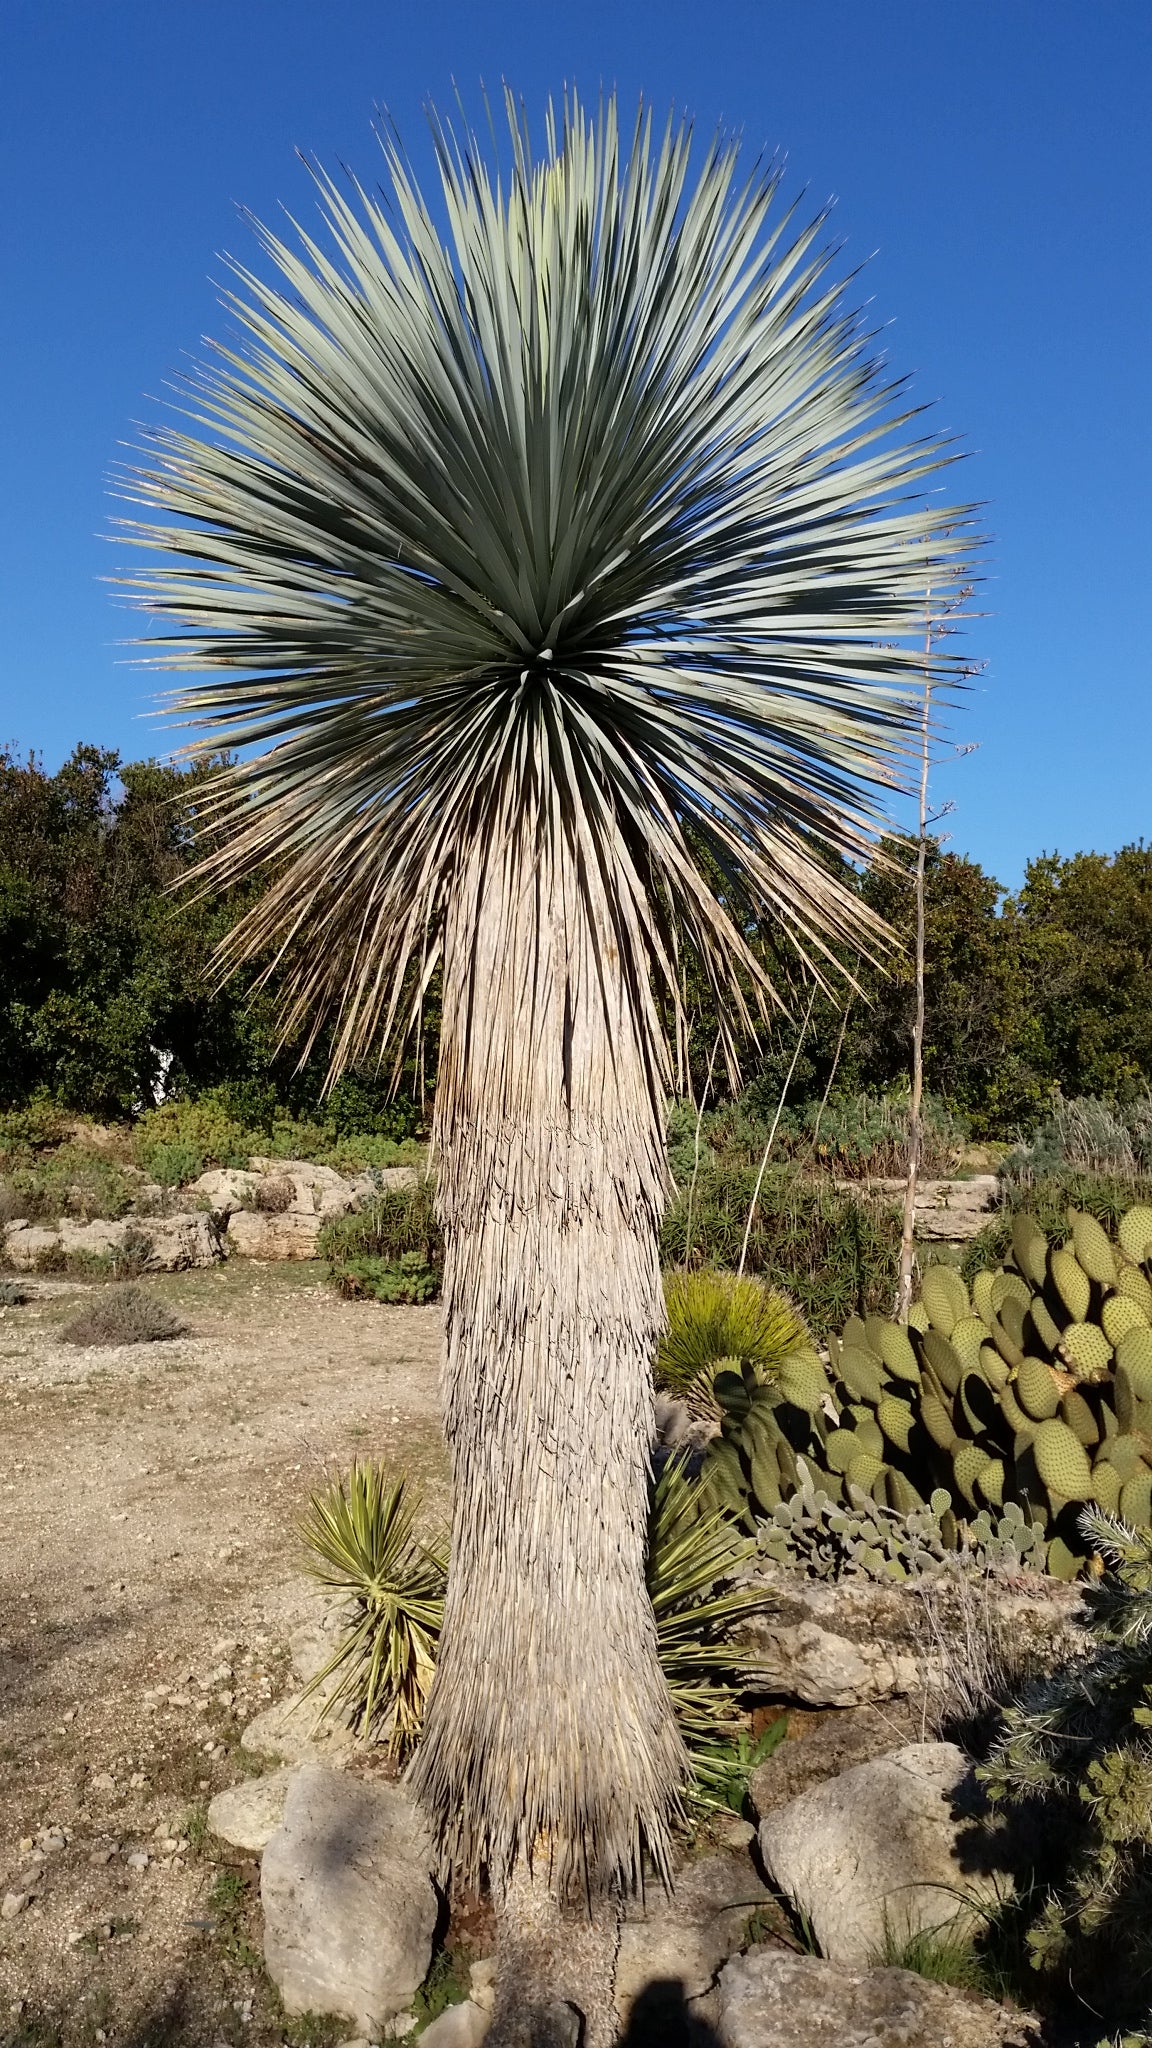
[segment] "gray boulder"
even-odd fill
[[[1024,2048],[1036,2038],[1027,2017],[970,1997],[901,1969],[850,1970],[814,1957],[759,1947],[731,1960],[720,1973],[718,2033],[724,2048]]]
[[[448,2008],[428,2026],[420,2039],[425,2048],[480,2048],[490,2027],[490,2015],[470,2000]]]
[[[4,1252],[11,1266],[18,1271],[35,1271],[44,1259],[78,1254],[107,1259],[124,1251],[128,1241],[148,1247],[144,1267],[149,1272],[186,1270],[211,1266],[222,1257],[219,1238],[207,1213],[199,1212],[169,1216],[127,1217],[115,1220],[98,1220],[85,1224],[63,1220],[51,1226],[23,1222],[9,1224],[4,1239]]]
[[[363,1783],[315,1765],[296,1772],[288,1791],[283,1822],[267,1843],[261,1869],[265,1962],[288,2013],[319,2012],[349,2018],[363,2034],[374,2037],[387,2019],[408,2005],[428,1970],[437,1915],[437,1898],[430,1876],[431,1846],[410,1797],[399,1785]]]
[[[294,1774],[289,1768],[279,1768],[257,1778],[247,1779],[217,1794],[209,1804],[207,1819],[212,1833],[232,1846],[254,1853],[262,1853],[275,1830],[282,1824],[288,1792]]]
[[[621,1929],[616,1976],[616,2000],[621,2029],[626,2027],[635,2001],[647,1992],[650,2005],[659,1986],[685,2000],[697,1999],[709,1990],[722,1963],[742,1944],[751,1914],[769,1894],[746,1855],[710,1855],[688,1864],[677,1874],[675,1892],[670,1896],[655,1884],[645,1902],[629,1902]]]
[[[337,1715],[321,1720],[322,1699],[316,1695],[305,1698],[296,1692],[248,1721],[241,1735],[241,1748],[251,1754],[286,1764],[327,1763],[342,1769],[356,1747],[352,1731]]]
[[[965,1867],[986,1860],[979,1817],[983,1809],[965,1755],[951,1743],[911,1744],[841,1774],[766,1815],[759,1832],[764,1865],[774,1883],[808,1915],[822,1953],[834,1963],[865,1964],[883,1954],[887,1929],[899,1940],[915,1928],[944,1926],[966,1911],[963,1896],[991,1900],[1008,1890],[1008,1875]],[[981,1855],[966,1854],[965,1833],[973,1849],[981,1841]]]

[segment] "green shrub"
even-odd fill
[[[67,1114],[56,1105],[42,1100],[35,1100],[22,1108],[0,1112],[0,1162],[19,1160],[30,1154],[62,1143],[69,1121]]]
[[[910,1139],[910,1102],[906,1087],[875,1094],[864,1092],[833,1095],[825,1105],[816,1100],[785,1106],[777,1122],[771,1158],[850,1179],[900,1177],[906,1170]],[[755,1083],[736,1098],[704,1116],[700,1125],[701,1161],[706,1164],[759,1165],[777,1114],[778,1096]],[[922,1107],[922,1172],[930,1177],[954,1171],[967,1139],[967,1127],[940,1098],[926,1094]],[[691,1174],[696,1147],[696,1114],[689,1104],[675,1103],[669,1113],[668,1138],[673,1173],[679,1182]]]
[[[434,1212],[435,1183],[427,1176],[407,1187],[385,1190],[362,1212],[330,1220],[321,1230],[317,1242],[317,1257],[329,1260],[335,1272],[349,1260],[369,1258],[396,1263],[406,1254],[417,1253],[429,1268],[443,1267],[443,1242]]]
[[[247,1168],[250,1154],[266,1150],[268,1134],[248,1129],[233,1117],[222,1098],[224,1091],[212,1091],[192,1100],[171,1100],[144,1113],[135,1129],[134,1140],[136,1160],[149,1172],[148,1158],[156,1146],[182,1147],[200,1160],[200,1172],[206,1166]]]
[[[204,1154],[187,1139],[163,1140],[139,1140],[135,1147],[137,1161],[149,1178],[164,1187],[174,1188],[186,1185],[200,1176],[205,1166]]]
[[[370,1298],[389,1305],[421,1305],[437,1300],[441,1292],[442,1274],[441,1269],[428,1266],[419,1252],[403,1253],[399,1260],[392,1261],[369,1257],[352,1257],[333,1267],[333,1273],[342,1294],[347,1298]]]
[[[319,1162],[350,1178],[372,1169],[388,1169],[400,1166],[422,1166],[426,1158],[426,1149],[413,1136],[397,1139],[372,1133],[351,1133],[328,1138]]]
[[[899,1249],[899,1217],[891,1205],[808,1179],[791,1167],[770,1167],[764,1176],[749,1236],[745,1271],[761,1276],[793,1300],[807,1323],[820,1335],[841,1325],[849,1314],[888,1310],[894,1296]],[[694,1189],[682,1183],[667,1212],[661,1232],[661,1257],[666,1268],[692,1263],[731,1270],[737,1267],[757,1175],[757,1165],[717,1163],[701,1169]]]
[[[758,1279],[704,1270],[666,1274],[664,1286],[668,1322],[657,1351],[656,1376],[659,1385],[685,1399],[696,1412],[714,1412],[713,1381],[720,1366],[748,1367],[759,1382],[774,1378],[785,1357],[812,1343],[804,1323],[784,1296]]]
[[[31,1221],[55,1221],[64,1216],[85,1222],[97,1218],[115,1220],[127,1213],[133,1201],[134,1182],[121,1166],[101,1153],[73,1144],[63,1144],[55,1152],[39,1154],[29,1164],[13,1167],[7,1179],[18,1211]]]

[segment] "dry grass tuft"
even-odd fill
[[[257,1183],[253,1195],[254,1206],[258,1211],[274,1214],[282,1214],[290,1209],[295,1192],[292,1180],[286,1176],[268,1175]]]
[[[188,1328],[160,1299],[135,1283],[107,1288],[60,1332],[62,1340],[79,1345],[117,1345],[166,1340],[185,1334]]]

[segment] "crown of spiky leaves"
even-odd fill
[[[944,443],[918,435],[831,272],[822,216],[801,229],[778,202],[776,169],[740,174],[736,144],[718,136],[696,169],[686,125],[656,131],[643,107],[626,150],[611,99],[592,118],[569,96],[534,157],[523,115],[509,99],[507,163],[490,172],[475,136],[432,123],[446,227],[439,227],[397,144],[384,137],[390,195],[346,197],[317,173],[329,240],[262,238],[275,283],[238,266],[228,301],[243,335],[195,378],[183,423],[159,429],[128,490],[156,516],[128,523],[135,539],[164,557],[129,581],[146,605],[177,623],[147,643],[152,659],[202,673],[178,698],[203,747],[241,750],[215,788],[212,817],[223,839],[199,871],[205,887],[264,873],[270,885],[224,944],[225,965],[272,949],[287,977],[286,1031],[338,1010],[335,1068],[382,1044],[415,958],[425,981],[464,846],[514,834],[528,807],[541,830],[579,841],[579,858],[674,993],[676,946],[685,935],[742,1010],[741,988],[765,981],[745,942],[751,919],[785,930],[813,963],[835,942],[883,943],[883,928],[836,881],[821,848],[860,858],[899,771],[923,677],[926,594],[943,598],[963,574],[965,513],[929,504],[925,484],[951,458]]]

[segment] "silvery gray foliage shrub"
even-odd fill
[[[926,1505],[905,1516],[877,1504],[860,1488],[850,1487],[850,1506],[838,1501],[816,1484],[804,1460],[798,1460],[801,1484],[793,1497],[780,1503],[759,1530],[759,1552],[778,1563],[800,1567],[810,1576],[832,1581],[857,1574],[876,1580],[901,1580],[966,1569],[976,1573],[1044,1572],[1045,1564],[1043,1532],[1029,1523],[1016,1503],[1009,1503],[995,1520],[986,1509],[969,1521],[967,1543],[958,1551],[945,1542],[940,1520],[951,1504],[946,1491],[937,1488]]]

